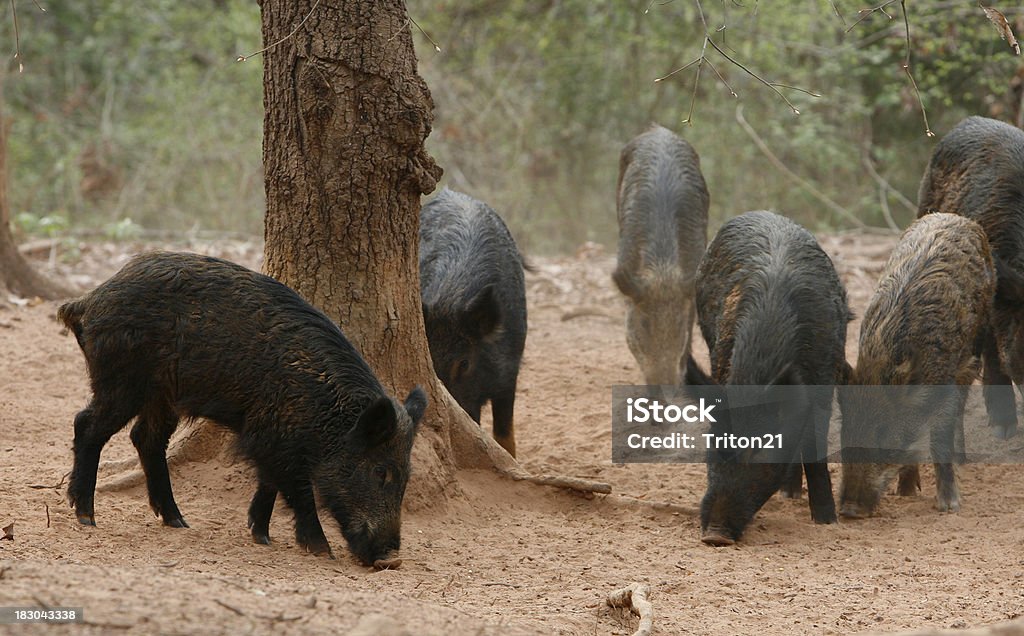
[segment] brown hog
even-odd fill
[[[848,387],[838,393],[842,418],[841,436],[843,455],[840,512],[844,517],[859,518],[872,514],[889,482],[899,473],[898,494],[911,496],[920,487],[917,464],[902,465],[892,460],[928,435],[937,481],[936,508],[955,513],[961,506],[955,466],[957,439],[962,446],[966,388],[978,377],[980,346],[988,324],[997,278],[984,231],[977,223],[963,217],[949,214],[928,214],[907,228],[890,256],[861,326],[857,367],[850,374]],[[868,464],[864,455],[854,458],[854,453],[867,451]],[[884,391],[878,387],[897,385]]]

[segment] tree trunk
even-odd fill
[[[7,158],[7,139],[11,121],[4,115],[2,105],[3,100],[2,85],[4,78],[0,73],[0,304],[6,302],[6,292],[9,291],[23,297],[40,297],[46,299],[56,299],[74,295],[73,291],[44,277],[34,270],[19,252],[11,230],[10,219],[10,208],[7,187],[8,183]]]
[[[420,196],[433,190],[442,172],[423,147],[433,121],[431,95],[418,73],[408,15],[403,0],[261,0],[264,43],[270,47],[264,55],[264,163],[267,206],[265,225],[266,272],[292,287],[339,324],[385,385],[401,399],[418,383],[425,387],[432,401],[413,454],[414,469],[407,502],[413,508],[434,503],[452,488],[455,468],[497,466],[510,471],[516,465],[452,400],[433,373],[422,320],[418,268],[418,228]]]

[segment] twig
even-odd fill
[[[70,470],[62,476],[59,482],[55,485],[47,485],[35,484],[29,485],[30,488],[35,489],[52,489],[58,492],[64,485],[65,481],[70,474]]]
[[[411,16],[409,16],[408,19],[433,46],[436,52],[439,53],[443,50],[441,48]]]
[[[279,45],[294,36],[298,31],[306,22],[316,9],[320,3],[320,0],[316,0],[308,13],[296,27],[287,35],[260,50],[248,55],[241,55],[236,58],[236,62],[243,62],[251,58],[266,52],[266,51]]]
[[[609,607],[629,609],[631,613],[639,617],[639,624],[633,636],[650,636],[653,625],[653,607],[647,599],[649,589],[647,585],[632,582],[629,586],[612,592],[606,599],[606,603]]]
[[[521,588],[521,585],[502,582],[486,582],[481,584],[484,586],[503,586],[515,589]]]
[[[903,68],[909,79],[916,95],[921,110],[927,136],[932,137],[936,136],[930,128],[925,107],[917,84],[911,70],[911,43],[909,26],[909,22],[907,14],[905,0],[900,0],[903,16],[906,35],[906,56]]]
[[[846,25],[846,21],[844,16],[842,14],[834,1],[830,0],[829,3],[834,12],[836,16],[840,18],[844,26]]]
[[[734,98],[738,95],[719,70],[714,67],[707,55],[708,45],[728,61],[774,92],[788,105],[795,115],[800,115],[799,109],[781,92],[780,88],[784,89],[797,90],[813,97],[821,97],[817,93],[790,85],[767,80],[733,57],[714,41],[700,0],[694,0],[698,10],[698,14],[704,29],[704,38],[699,56],[695,59],[663,76],[656,78],[654,82],[660,82],[692,66],[697,66],[687,117],[681,123],[691,124],[694,107],[697,96],[702,69],[706,62]],[[726,27],[722,26],[715,32],[724,33]],[[653,0],[645,12],[654,4]]]
[[[538,476],[527,474],[513,474],[512,477],[517,481],[525,481],[537,484],[588,493],[609,494],[613,491],[610,484],[582,479],[573,477],[544,475]]]
[[[247,616],[243,611],[218,599],[214,598],[213,601],[219,605],[240,616]]]
[[[761,151],[776,168],[836,213],[860,228],[866,227],[865,223],[821,192],[810,183],[789,169],[770,149],[744,118],[742,114],[742,103],[736,108],[736,120]]]
[[[10,0],[10,5],[11,5],[16,45],[16,51],[14,59],[18,61],[19,73],[23,73],[23,65],[21,59],[19,30],[17,16],[16,5],[15,0]]]
[[[644,12],[645,14],[649,13],[651,7],[656,3],[662,6],[669,4],[673,0],[664,0],[660,2],[657,0],[651,0],[650,4],[647,7]]]
[[[902,67],[913,89],[921,111],[926,135],[934,138],[934,132],[930,129],[925,106],[919,88],[911,70],[911,43],[909,21],[906,8],[906,0],[899,0],[905,29],[905,57]],[[898,0],[888,0],[879,6],[869,9],[863,9],[859,11],[861,17],[848,28],[846,32],[850,31],[866,18],[876,12],[880,12],[890,20],[895,19],[884,9]]]
[[[846,31],[847,33],[857,26],[861,22],[871,15],[876,12],[880,12],[890,20],[894,19],[884,10],[887,6],[897,1],[898,0],[887,0],[886,2],[876,7],[869,9],[862,9],[857,12],[861,17],[850,26]]]
[[[44,506],[47,520],[46,527],[49,528],[51,527],[51,519],[49,511],[48,504],[44,503]]]
[[[892,193],[895,198],[899,202],[908,210],[916,216],[917,212],[917,208],[900,192],[892,187],[890,183],[879,174],[870,157],[870,149],[865,144],[862,154],[862,162],[870,176],[875,180],[879,187],[879,193],[883,214],[887,224],[891,229],[899,231],[900,227],[895,222],[888,204],[888,193]]]

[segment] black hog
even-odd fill
[[[491,401],[494,439],[514,457],[516,453],[513,416],[518,373],[527,335],[527,316],[523,259],[507,227],[495,211],[485,204],[466,195],[446,189],[421,209],[419,256],[422,306],[427,337],[435,373],[461,407],[479,424],[483,405]]]
[[[619,232],[618,261],[612,277],[627,302],[626,325],[627,343],[649,385],[675,385],[679,383],[690,348],[695,311],[694,300],[694,276],[706,246],[709,194],[700,169],[699,156],[688,143],[667,129],[656,125],[632,140],[621,151],[617,196]]]
[[[699,326],[711,353],[711,378],[705,375],[690,356],[687,367],[687,384],[750,385],[834,385],[845,377],[845,334],[850,315],[844,290],[832,262],[808,231],[786,218],[768,211],[749,212],[726,222],[710,245],[697,273],[696,294]],[[800,464],[806,474],[811,517],[817,524],[837,521],[827,465],[823,460],[831,410],[832,394],[817,390],[795,404],[796,411],[777,410],[758,413],[764,433],[787,430],[782,452],[773,453],[778,463],[757,463],[758,451],[738,455],[709,448],[707,490],[701,505],[702,541],[714,545],[734,544],[762,505],[781,487],[792,495],[799,494]],[[729,432],[717,430],[721,423],[712,425],[712,433]]]
[[[313,553],[331,553],[317,514],[314,492],[336,520],[353,554],[366,564],[385,557],[400,545],[400,510],[410,469],[410,455],[416,428],[426,406],[426,396],[417,386],[402,405],[389,396],[361,356],[332,321],[278,281],[223,260],[193,254],[156,252],[140,255],[88,295],[59,307],[58,318],[73,332],[85,356],[93,393],[92,402],[74,418],[74,462],[67,493],[81,524],[94,525],[94,493],[100,452],[112,435],[137,418],[130,435],[144,470],[152,509],[168,526],[187,527],[172,494],[165,453],[168,440],[182,418],[206,418],[236,432],[239,452],[255,465],[259,485],[249,508],[249,525],[255,542],[269,543],[269,522],[278,491],[293,510],[297,543]]]
[[[914,495],[919,487],[918,465],[885,461],[884,454],[906,452],[926,436],[935,464],[937,486],[936,507],[941,511],[958,511],[961,505],[954,461],[957,457],[957,438],[962,445],[966,388],[978,377],[980,344],[988,324],[997,278],[984,232],[978,224],[961,216],[938,213],[922,217],[906,230],[890,256],[862,322],[857,367],[849,376],[850,387],[839,392],[842,417],[841,439],[844,457],[840,500],[841,514],[854,519],[872,514],[889,482],[899,473],[898,494]],[[875,457],[878,461],[846,461],[853,451]],[[899,389],[877,390],[879,386],[902,385]]]
[[[991,324],[983,344],[983,369],[984,395],[990,424],[995,435],[1000,438],[1012,437],[1017,427],[1017,413],[1012,384],[1024,385],[1024,132],[1014,126],[982,117],[969,117],[961,122],[937,144],[919,190],[919,217],[936,212],[959,214],[977,222],[985,230],[997,272],[997,285]]]

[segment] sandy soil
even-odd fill
[[[813,525],[805,502],[774,498],[762,509],[739,545],[716,549],[701,545],[695,510],[706,484],[702,465],[613,465],[610,460],[610,386],[642,380],[624,342],[622,304],[608,278],[614,261],[600,246],[588,245],[571,257],[534,260],[539,272],[528,276],[530,329],[517,406],[517,440],[521,461],[530,471],[593,478],[613,484],[614,495],[589,499],[552,489],[504,481],[483,473],[459,474],[466,498],[441,509],[418,501],[404,519],[401,569],[374,573],[345,554],[340,534],[325,526],[340,558],[335,562],[301,553],[294,543],[289,515],[281,503],[272,525],[273,546],[252,545],[244,520],[253,480],[249,468],[226,457],[171,470],[177,498],[191,529],[165,529],[149,510],[143,486],[97,493],[97,528],[80,527],[64,501],[62,478],[71,465],[72,418],[89,398],[83,360],[72,337],[60,334],[53,303],[32,303],[0,309],[0,527],[15,521],[15,540],[0,542],[0,605],[78,606],[85,609],[84,633],[248,633],[459,634],[631,634],[637,619],[603,605],[606,594],[635,580],[651,585],[656,634],[805,634],[895,631],[919,627],[968,627],[1004,621],[1024,614],[1023,472],[1015,465],[969,465],[962,470],[963,511],[941,515],[931,508],[935,485],[927,468],[921,495],[907,498],[887,497],[875,518],[829,526]],[[861,234],[821,237],[843,275],[854,310],[862,313],[894,236]],[[59,265],[62,274],[87,287],[115,271],[134,246],[84,245],[74,265]],[[259,268],[260,245],[189,245]],[[117,435],[104,452],[104,460],[130,459],[135,455],[125,432]],[[849,359],[854,360],[858,322],[850,325]],[[46,628],[0,627],[0,633],[43,632]],[[643,505],[635,500],[676,503],[674,511]],[[706,362],[706,350],[698,335],[697,355]]]

